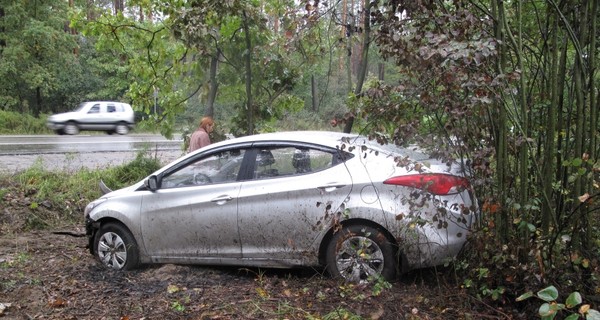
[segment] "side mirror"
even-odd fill
[[[155,191],[158,190],[159,186],[158,180],[157,176],[153,175],[147,178],[144,184],[147,189],[151,191]]]

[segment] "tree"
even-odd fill
[[[300,67],[303,63],[302,58],[294,58],[294,49],[300,49],[303,58],[306,53],[301,42],[294,34],[302,34],[303,24],[298,22],[299,16],[292,6],[293,2],[266,2],[234,1],[229,3],[210,3],[200,2],[184,10],[178,28],[182,38],[202,52],[211,52],[219,49],[219,81],[227,84],[227,89],[219,94],[225,99],[235,97],[243,97],[243,104],[236,105],[237,112],[233,119],[233,133],[237,135],[269,130],[269,123],[278,118],[284,110],[294,110],[302,103],[299,98],[292,95],[291,90],[301,78]],[[281,16],[274,16],[267,13],[279,10],[286,5],[287,11]],[[244,78],[240,77],[240,70],[244,70]]]
[[[372,137],[401,144],[416,142],[431,149],[448,162],[468,158],[478,196],[482,197],[485,227],[495,231],[493,239],[483,239],[487,250],[508,249],[490,256],[519,257],[515,263],[526,264],[539,275],[549,277],[549,269],[568,267],[588,280],[593,256],[590,244],[599,235],[591,231],[598,227],[597,205],[591,200],[598,196],[597,179],[593,173],[597,167],[598,95],[596,71],[596,22],[600,13],[596,2],[579,1],[571,4],[551,2],[543,3],[493,1],[486,3],[468,1],[403,3],[388,1],[375,11],[375,22],[379,24],[376,38],[380,53],[400,66],[404,76],[398,84],[373,83],[356,101],[358,117],[365,120]],[[525,278],[529,273],[515,276]]]
[[[67,11],[67,4],[62,1],[51,1],[49,2],[16,2],[4,3],[0,5],[3,9],[2,22],[2,40],[3,48],[0,63],[0,104],[4,110],[17,110],[23,112],[31,112],[35,115],[51,110],[54,102],[51,98],[59,86],[59,78],[62,72],[74,65],[72,52],[75,47],[74,38],[68,33],[64,31],[65,18]]]

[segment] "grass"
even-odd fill
[[[119,166],[99,170],[85,169],[70,174],[45,170],[41,165],[34,165],[26,170],[12,175],[0,175],[0,205],[10,208],[13,221],[17,220],[17,225],[23,225],[22,230],[35,230],[44,229],[61,224],[79,223],[86,204],[102,195],[98,185],[101,179],[112,189],[118,189],[132,184],[139,181],[162,166],[159,159],[150,156],[146,151],[141,151],[133,161]]]

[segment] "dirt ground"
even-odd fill
[[[0,318],[7,319],[267,319],[515,319],[526,318],[522,314],[492,306],[468,296],[454,285],[444,283],[443,277],[431,270],[421,271],[406,275],[388,289],[371,285],[363,287],[336,282],[314,270],[263,270],[257,269],[168,265],[147,266],[135,271],[121,272],[104,269],[86,250],[86,238],[56,233],[56,230],[5,234],[0,237]],[[76,234],[82,234],[83,230],[68,230]]]

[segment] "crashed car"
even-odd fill
[[[132,269],[141,264],[162,263],[246,266],[280,268],[303,266],[322,266],[334,277],[353,282],[366,282],[381,277],[391,281],[404,271],[441,264],[459,254],[477,217],[478,208],[470,184],[457,167],[451,167],[411,148],[400,148],[394,145],[381,145],[362,136],[341,133],[313,131],[272,133],[236,138],[209,145],[172,162],[134,185],[115,191],[104,188],[107,193],[85,207],[85,221],[90,251],[107,267],[117,269]]]

